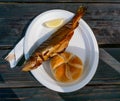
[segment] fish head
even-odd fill
[[[38,55],[37,57],[31,56],[24,64],[22,70],[23,71],[29,71],[36,68],[41,64],[42,64],[42,60],[43,61]]]

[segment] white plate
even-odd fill
[[[98,46],[96,40],[92,31],[85,21],[82,18],[79,22],[79,26],[76,29],[67,49],[67,51],[69,51],[75,54],[81,58],[83,62],[84,66],[84,71],[82,77],[76,82],[69,84],[63,84],[56,81],[53,77],[51,73],[49,65],[49,61],[44,62],[43,64],[36,69],[31,71],[31,72],[36,79],[42,84],[48,88],[59,92],[71,92],[79,89],[85,86],[92,78],[97,68],[99,55]],[[43,23],[46,21],[53,19],[62,18],[64,18],[65,22],[69,21],[74,15],[74,14],[68,11],[55,9],[57,10],[50,10],[43,13],[37,16],[32,22],[28,28],[25,36],[24,49],[24,54],[26,59],[28,59],[33,50],[37,47],[45,40],[54,32],[58,29],[46,28]]]

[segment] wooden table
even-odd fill
[[[19,100],[28,101],[64,101],[68,100],[69,101],[73,100],[78,101],[120,101],[120,73],[119,75],[120,69],[120,33],[120,0],[60,0],[5,0],[0,0],[0,101],[10,101],[14,100],[21,101]],[[85,5],[89,8],[86,14],[83,18],[89,25],[92,29],[94,33],[98,43],[99,44],[100,56],[98,68],[96,73],[92,80],[83,88],[77,91],[70,93],[59,93],[48,89],[39,83],[29,72],[25,73],[21,71],[21,66],[16,66],[16,68],[12,69],[10,68],[9,63],[4,60],[4,58],[6,55],[25,34],[25,32],[28,26],[33,19],[39,14],[45,11],[52,9],[62,9],[67,10],[73,12],[77,11],[75,10],[81,5]]]

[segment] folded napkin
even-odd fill
[[[14,68],[22,57],[23,55],[23,48],[24,40],[24,36],[18,43],[11,51],[10,53],[7,53],[9,54],[5,57],[5,61],[6,60],[10,63],[10,67],[13,68]]]

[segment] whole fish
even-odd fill
[[[40,45],[32,54],[29,59],[25,62],[23,66],[22,71],[29,71],[36,68],[42,64],[42,62],[43,62],[56,55],[57,54],[64,52],[68,45],[70,40],[72,37],[74,33],[74,31],[78,25],[79,24],[78,22],[83,15],[84,15],[86,11],[86,7],[82,7],[84,6],[80,7],[77,11],[75,15],[69,22],[64,25],[54,33],[46,40],[41,44]]]

